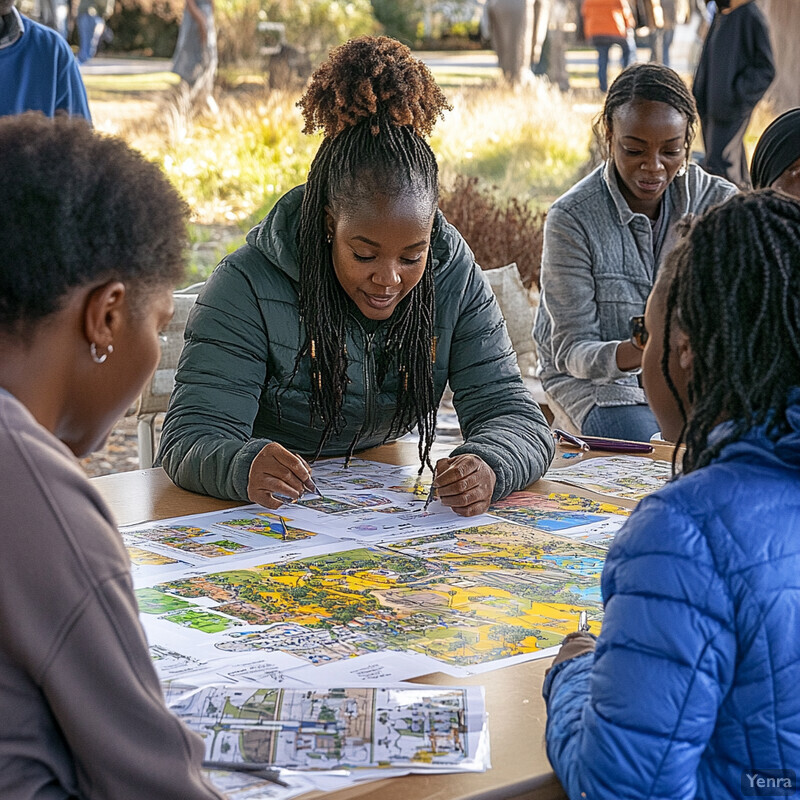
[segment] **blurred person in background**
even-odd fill
[[[91,120],[85,88],[73,54],[65,39],[53,30],[20,14],[14,6],[14,0],[0,0],[0,116],[17,114],[27,111],[39,111],[50,117],[60,111]]]
[[[79,0],[76,24],[79,38],[79,48],[77,59],[79,64],[84,64],[96,55],[100,42],[106,32],[106,20],[114,13],[115,0]]]
[[[705,148],[704,169],[713,174],[723,176],[741,188],[749,188],[751,184],[744,146],[744,137],[754,108],[764,95],[775,77],[775,66],[766,17],[753,0],[717,0],[717,9],[705,40],[693,84],[693,91],[700,117]]]
[[[173,59],[172,71],[179,75],[182,80],[181,87],[190,105],[205,104],[213,111],[218,111],[213,95],[213,91],[218,61],[217,43],[213,0],[186,0]]]
[[[608,69],[610,48],[615,45],[621,48],[621,65],[623,70],[635,59],[636,47],[634,36],[635,20],[628,0],[584,0],[581,10],[584,34],[588,43],[598,50],[598,77],[600,90],[605,93],[608,88]]]

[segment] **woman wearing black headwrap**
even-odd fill
[[[755,189],[773,188],[800,199],[800,107],[786,112],[774,120],[765,130],[759,140],[754,152],[751,167],[752,182]]]

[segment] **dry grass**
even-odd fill
[[[297,94],[262,91],[250,93],[231,93],[220,98],[218,113],[207,112],[196,115],[177,97],[163,100],[160,114],[120,132],[131,144],[162,165],[166,173],[185,198],[193,210],[196,221],[203,224],[242,224],[254,211],[265,203],[272,204],[279,196],[303,180],[318,143],[316,139],[300,134],[301,118],[295,106]]]
[[[244,223],[271,206],[280,195],[303,180],[320,140],[302,134],[297,92],[270,92],[257,88],[247,92],[227,92],[219,98],[220,113],[193,114],[174,96],[164,93],[157,111],[146,118],[103,120],[102,127],[119,133],[153,160],[159,162],[192,207],[197,221],[206,224]],[[503,198],[537,199],[545,204],[569,186],[588,151],[590,114],[584,109],[574,110],[568,97],[540,83],[520,91],[492,86],[469,87],[449,91],[454,108],[437,127],[431,142],[438,156],[445,186],[458,175],[477,176],[482,183],[496,186]]]
[[[588,156],[591,118],[598,109],[577,102],[574,94],[562,94],[544,81],[534,81],[531,85],[514,90],[501,85],[466,89],[449,93],[453,109],[435,131],[432,144],[439,158],[444,184],[450,183],[458,175],[473,176],[496,187],[504,198],[533,199],[547,205],[572,184],[581,164]]]
[[[191,110],[163,77],[131,78],[131,85],[110,87],[99,81],[89,87],[96,127],[121,136],[161,166],[192,208],[195,226],[190,261],[190,279],[202,280],[222,256],[240,244],[245,230],[265,215],[280,196],[304,180],[320,139],[302,134],[297,91],[268,91],[260,75],[240,75],[237,81],[227,78],[218,94],[219,112]],[[454,108],[438,125],[431,142],[440,164],[444,194],[460,176],[478,179],[472,186],[490,204],[495,197],[498,214],[504,214],[517,200],[520,208],[543,209],[573,183],[580,166],[587,158],[592,108],[575,103],[574,95],[562,95],[542,82],[515,91],[492,82],[446,89]],[[468,229],[481,223],[466,218],[458,223]],[[230,228],[230,236],[219,236],[221,226]],[[214,232],[209,243],[208,225]],[[536,280],[533,269],[527,277]]]

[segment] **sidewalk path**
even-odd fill
[[[115,56],[111,57],[99,56],[81,67],[82,74],[86,76],[97,75],[129,75],[167,72],[171,71],[171,61],[166,59]],[[431,68],[450,69],[499,69],[496,55],[490,51],[464,51],[456,52],[434,51],[419,51],[417,56]],[[671,50],[672,66],[684,75],[690,73],[689,60],[694,40],[695,25],[688,24],[678,26]],[[596,52],[592,49],[568,50],[567,59],[569,71],[585,73],[594,69],[596,64]],[[638,57],[640,61],[646,61],[649,57],[649,48],[639,48]],[[612,49],[612,64],[619,60]]]
[[[92,59],[79,67],[83,76],[104,75],[134,75],[158,73],[171,71],[171,60],[142,57],[127,57],[123,56],[107,57],[100,56]]]

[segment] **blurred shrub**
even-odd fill
[[[410,46],[415,46],[423,28],[423,0],[371,0],[374,16],[380,24],[385,35],[395,38]]]
[[[503,200],[495,187],[482,188],[477,177],[457,176],[452,184],[441,191],[440,207],[448,221],[457,228],[473,251],[477,262],[486,270],[502,267],[512,262],[516,262],[524,287],[538,286],[543,240],[543,228],[546,212],[538,209],[531,203],[514,198]]]
[[[216,0],[215,4],[220,62],[224,64],[240,63],[257,57],[260,44],[257,28],[258,20],[285,23],[287,43],[306,53],[315,65],[324,59],[331,48],[353,37],[376,32],[377,26],[369,0]]]
[[[118,51],[139,53],[162,58],[170,58],[174,51],[184,4],[183,0],[118,0],[113,16],[109,20],[109,26],[114,34],[113,48]]]

